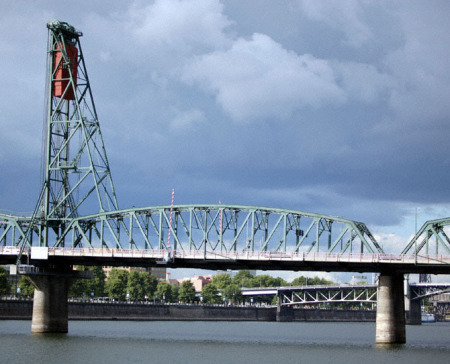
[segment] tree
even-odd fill
[[[34,287],[30,280],[29,280],[27,276],[23,275],[20,278],[20,280],[18,286],[20,287],[20,291],[21,295],[28,296],[33,296],[34,294]]]
[[[10,294],[11,292],[11,286],[8,279],[8,274],[7,270],[2,267],[0,267],[0,294]]]
[[[218,290],[223,289],[229,285],[232,284],[232,280],[229,274],[220,274],[215,276],[214,276],[211,282],[212,283],[217,287]]]
[[[251,274],[249,270],[241,270],[232,278],[232,283],[237,285],[240,287],[253,287],[254,285],[253,281],[255,277]]]
[[[279,277],[273,277],[269,275],[259,275],[254,278],[254,282],[256,283],[256,286],[263,287],[276,287],[283,286],[287,285],[287,282],[283,279]]]
[[[306,286],[307,284],[307,278],[303,276],[302,276],[295,278],[291,283],[292,286]]]
[[[228,286],[223,290],[223,294],[226,299],[234,304],[241,301],[242,299],[242,294],[241,290],[239,286],[235,284],[232,284]]]
[[[183,281],[179,290],[179,300],[184,303],[191,303],[194,301],[195,297],[195,288],[191,281],[187,280]]]
[[[144,290],[144,281],[143,277],[140,272],[134,270],[130,272],[128,276],[127,287],[127,291],[129,294],[129,298],[132,300],[136,300],[143,299],[145,295]]]
[[[180,286],[177,284],[171,284],[171,301],[169,302],[173,302],[175,303],[179,302],[179,296]]]
[[[316,285],[330,285],[334,283],[331,281],[325,280],[327,279],[317,277],[317,276],[312,278],[308,277],[301,276],[296,278],[291,282],[292,287],[293,286],[297,286]]]
[[[110,273],[105,285],[105,290],[109,297],[120,300],[124,300],[126,296],[127,285],[128,281],[128,272],[121,269],[117,269],[113,268]]]
[[[70,286],[69,291],[68,293],[70,297],[82,297],[89,296],[88,284],[87,279],[80,278],[78,279],[74,279],[72,284]]]
[[[171,302],[172,296],[172,288],[170,284],[168,282],[164,281],[160,281],[157,286],[156,293],[157,299],[161,300],[159,301]]]
[[[69,289],[69,296],[74,297],[90,297],[95,296],[100,297],[104,296],[105,292],[105,280],[106,276],[101,266],[87,267],[81,266],[77,266],[77,271],[91,271],[91,279],[80,278],[75,280]],[[91,295],[93,291],[94,295]]]
[[[202,301],[203,303],[207,303],[214,304],[221,303],[221,299],[218,295],[218,291],[217,287],[214,283],[210,283],[206,285],[205,285],[202,290]]]
[[[154,296],[156,291],[158,282],[155,276],[149,275],[151,274],[144,273],[143,284],[144,297],[146,297],[152,300]]]
[[[95,266],[91,268],[90,268],[92,275],[92,279],[88,280],[87,283],[87,290],[90,296],[93,291],[95,297],[103,297],[105,294],[105,285],[106,275],[101,266]]]

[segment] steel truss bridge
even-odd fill
[[[19,256],[23,263],[32,261],[38,265],[41,260],[50,263],[62,262],[69,264],[128,266],[147,266],[163,264],[169,267],[191,267],[217,269],[266,269],[373,272],[394,267],[399,271],[445,273],[449,272],[450,254],[439,254],[438,248],[441,244],[446,250],[448,243],[443,223],[448,224],[448,220],[428,222],[430,229],[420,229],[425,236],[417,247],[417,252],[408,248],[401,254],[388,254],[383,252],[365,224],[345,219],[304,212],[243,206],[221,205],[187,205],[142,208],[108,212],[68,219],[47,232],[48,244],[43,244],[43,231],[46,225],[45,219],[0,214],[0,262],[14,264]],[[421,254],[421,250],[428,250],[431,244],[430,231],[436,236],[436,254]],[[414,241],[407,246],[414,247]]]
[[[38,265],[69,264],[128,266],[144,266],[164,264],[168,267],[230,268],[368,272],[393,269],[397,272],[438,273],[450,273],[450,242],[448,230],[450,218],[427,222],[399,255],[386,254],[364,223],[316,213],[260,207],[221,204],[146,207],[120,210],[116,195],[80,41],[82,33],[66,23],[55,20],[46,24],[49,31],[47,83],[47,119],[44,124],[45,136],[42,187],[33,213],[28,216],[0,212],[0,264],[19,263],[30,263]]]
[[[41,188],[33,213],[28,216],[0,212],[0,264],[34,265],[32,279],[35,289],[32,332],[68,332],[67,295],[73,265],[149,266],[163,264],[168,267],[188,267],[218,269],[239,269],[380,272],[378,305],[377,311],[383,312],[377,324],[377,343],[405,343],[403,295],[396,294],[403,288],[403,273],[441,274],[450,273],[450,261],[449,218],[427,222],[400,254],[386,254],[364,223],[336,217],[307,212],[239,205],[200,205],[168,206],[120,209],[117,199],[80,41],[83,34],[67,23],[55,20],[47,24],[48,32],[46,101],[47,115],[45,123],[43,166]],[[280,311],[280,320],[285,319]]]
[[[280,306],[312,305],[328,303],[377,303],[377,284],[364,284],[362,285],[332,285],[275,287],[261,288],[242,288],[242,292],[243,296],[259,296],[264,295],[279,296]],[[450,292],[450,284],[446,283],[439,284],[423,283],[413,283],[409,285],[409,291],[408,295],[411,300],[417,300],[445,293]]]

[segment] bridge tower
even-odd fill
[[[47,88],[47,114],[45,144],[46,148],[42,189],[38,204],[39,216],[45,218],[41,244],[46,246],[50,237],[49,228],[57,235],[64,233],[65,221],[87,213],[119,210],[113,183],[86,68],[80,41],[82,33],[66,23],[54,20],[46,24],[49,30]]]
[[[42,188],[27,235],[30,245],[34,231],[40,241],[36,245],[44,250],[50,246],[64,247],[66,237],[70,230],[70,220],[82,215],[119,209],[90,85],[80,41],[82,34],[69,24],[56,20],[48,22],[47,78],[46,91],[47,118],[45,122],[45,154],[43,163]],[[32,328],[32,332],[68,332],[67,298],[68,290],[74,278],[71,266],[48,265],[43,259],[41,269],[46,273],[28,275],[35,287]]]

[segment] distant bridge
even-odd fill
[[[342,303],[346,302],[357,303],[377,303],[377,291],[378,285],[374,284],[365,284],[361,285],[333,285],[295,286],[259,288],[242,288],[242,292],[243,296],[254,296],[267,295],[279,297],[280,305],[284,306],[301,305],[311,305],[327,303]],[[450,283],[435,284],[427,283],[413,283],[409,285],[409,299],[414,300],[418,300],[440,294],[450,292]]]

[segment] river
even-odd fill
[[[171,363],[272,363],[373,363],[450,363],[450,323],[431,323],[418,326],[407,326],[407,343],[403,345],[383,346],[375,344],[375,323],[324,323],[302,322],[281,323],[273,322],[230,322],[110,321],[69,321],[69,334],[30,334],[31,321],[0,321],[0,363]]]

